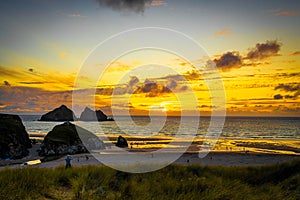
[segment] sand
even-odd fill
[[[186,165],[193,164],[199,164],[209,166],[252,166],[265,165],[279,163],[289,161],[296,159],[300,159],[300,156],[287,155],[269,154],[247,153],[249,154],[233,153],[214,152],[209,154],[203,158],[199,158],[197,153],[185,153],[178,159],[173,163],[178,164],[182,164]],[[71,156],[73,157],[72,166],[97,165],[102,165],[101,162],[89,154],[82,154],[78,155]],[[63,158],[57,160],[43,163],[39,164],[39,167],[44,167],[51,168],[66,164]],[[85,160],[85,155],[89,156],[89,160]],[[149,155],[149,161],[151,158]],[[76,160],[79,158],[79,161]]]
[[[176,147],[172,146],[168,146],[168,142],[165,142],[166,138],[160,139],[153,141],[134,140],[133,148],[124,149],[127,151],[120,151],[111,143],[106,150],[93,154],[81,154],[73,155],[72,166],[99,165],[103,165],[103,163],[98,160],[105,160],[104,164],[109,165],[113,164],[128,165],[139,163],[155,164],[165,162],[185,165],[196,164],[211,166],[255,166],[266,165],[290,161],[296,159],[300,159],[300,140],[274,140],[266,139],[262,140],[254,139],[219,139],[213,150],[204,157],[199,159],[198,152],[202,150],[205,154],[205,149],[201,140],[193,142],[187,150],[179,148],[183,143],[176,143]],[[49,168],[53,168],[65,165],[65,156],[56,160],[40,163],[37,162],[43,158],[39,157],[36,151],[40,144],[35,144],[30,150],[30,155],[20,160],[0,161],[0,169],[8,168],[17,168],[28,167],[23,164],[29,161],[33,164],[32,167]],[[128,152],[136,156],[135,158],[127,154]],[[164,150],[160,152],[156,151],[161,148]],[[87,155],[89,159],[85,159]]]
[[[205,166],[255,166],[266,165],[284,162],[289,161],[296,159],[300,159],[300,156],[296,155],[269,154],[257,153],[242,153],[220,152],[210,152],[207,156],[203,158],[199,158],[197,153],[185,153],[178,159],[172,163],[185,165],[198,164]],[[100,161],[90,154],[79,154],[77,155],[72,155],[72,166],[100,165],[104,165]],[[34,165],[31,167],[48,168],[54,168],[65,165],[65,157],[55,160]],[[27,167],[20,164],[12,164],[14,165],[4,166],[0,167],[0,169],[9,168],[20,168]],[[121,160],[119,153],[114,155],[109,155],[112,159],[117,161]],[[146,158],[151,163],[157,155],[148,154]],[[170,155],[172,153],[165,153],[162,157]],[[86,156],[89,156],[87,161]],[[124,163],[125,166],[129,163]],[[163,161],[162,159],[159,160]]]

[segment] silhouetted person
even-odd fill
[[[70,168],[71,167],[71,163],[72,157],[69,155],[68,155],[65,160],[66,162],[66,167],[64,168]]]

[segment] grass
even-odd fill
[[[6,169],[0,171],[0,199],[141,199],[145,200],[150,199],[230,199],[293,199],[300,199],[300,160],[296,160],[291,162],[268,166],[256,167],[207,167],[196,165],[183,166],[181,165],[172,165],[154,172],[142,174],[131,174],[119,171],[103,166],[96,166],[74,167],[70,169],[64,169],[64,167],[59,167],[55,169],[28,168],[18,169]]]

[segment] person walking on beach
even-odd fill
[[[64,168],[70,168],[71,167],[71,163],[72,157],[69,155],[68,154],[65,160],[66,162],[66,167]]]

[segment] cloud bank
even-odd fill
[[[300,94],[300,84],[298,83],[289,83],[287,84],[280,84],[275,87],[274,90],[278,90],[286,92],[293,93],[292,95],[285,95],[285,98],[294,99],[296,99]]]

